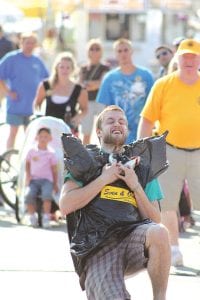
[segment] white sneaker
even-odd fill
[[[38,218],[36,213],[32,213],[34,214],[29,214],[27,217],[27,222],[26,222],[28,226],[37,227],[38,225]]]
[[[43,214],[42,219],[42,224],[43,228],[50,228],[51,227],[50,222],[50,215],[48,214]]]
[[[171,266],[183,266],[183,256],[180,250],[178,249],[173,249],[171,252]]]

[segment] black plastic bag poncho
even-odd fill
[[[128,188],[123,181],[119,180],[105,187],[104,191],[100,193],[86,206],[79,210],[72,213],[67,216],[67,223],[70,245],[70,249],[76,272],[81,276],[86,259],[98,251],[109,241],[116,241],[117,243],[127,236],[135,227],[141,224],[152,222],[148,219],[142,221],[136,203],[134,203],[134,194]],[[162,134],[164,135],[142,139],[130,144],[124,146],[124,151],[122,155],[118,155],[117,159],[125,163],[135,156],[140,156],[140,162],[135,168],[138,179],[144,189],[146,184],[155,178],[166,170],[168,166],[166,155],[166,145],[165,138],[167,133]],[[80,180],[85,185],[99,176],[104,165],[109,162],[109,154],[103,152],[95,145],[83,146],[80,140],[70,135],[63,134],[62,139],[65,157],[65,165],[67,169],[76,180]]]

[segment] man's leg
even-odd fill
[[[175,211],[164,211],[166,212],[162,212],[162,223],[168,228],[170,236],[171,248],[171,264],[172,266],[176,266],[183,265],[183,257],[181,252],[179,248],[179,229],[177,212]]]
[[[149,258],[147,268],[151,281],[153,290],[154,300],[166,300],[166,293],[168,281],[170,266],[171,253],[170,248],[169,237],[167,229],[163,225],[159,224],[150,227],[147,232],[146,242],[146,246],[148,250]]]
[[[113,243],[109,243],[96,254],[89,258],[87,262],[85,270],[86,274],[85,287],[88,300],[96,300],[103,299],[108,300],[112,299],[119,300],[130,299],[130,295],[126,289],[124,278],[124,255],[126,248],[127,243],[124,240],[120,243],[117,242]]]
[[[161,208],[162,222],[167,228],[169,232],[171,245],[171,265],[176,266],[183,264],[183,257],[179,247],[179,234],[178,219],[177,215],[180,196],[185,176],[186,152],[181,150],[178,150],[167,145],[167,155],[170,165],[169,169],[159,177],[159,181],[161,185],[165,199],[161,203]]]
[[[9,131],[9,135],[7,141],[7,150],[8,150],[14,147],[14,145],[16,137],[19,127],[20,126],[16,126],[10,125]]]

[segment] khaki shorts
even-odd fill
[[[100,103],[95,102],[97,101],[89,101],[88,112],[87,114],[82,121],[81,126],[82,124],[82,132],[84,135],[88,135],[92,134],[93,127],[95,118],[105,107],[106,106]]]
[[[167,157],[169,161],[169,167],[166,172],[159,177],[159,181],[163,190],[164,196],[164,201],[161,202],[162,211],[171,210],[178,210],[178,205],[183,184],[184,179],[187,179],[188,183],[189,191],[192,201],[194,210],[200,210],[200,150],[196,150],[191,152],[177,149],[167,145]]]

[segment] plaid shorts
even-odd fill
[[[157,224],[153,223],[144,224],[137,227],[125,238],[120,243],[112,242],[103,248],[95,255],[88,259],[85,268],[85,287],[88,300],[109,300],[113,299],[118,300],[126,300],[130,299],[130,295],[126,289],[124,277],[135,273],[147,267],[148,253],[145,249],[146,234],[149,227]]]

